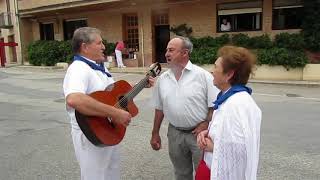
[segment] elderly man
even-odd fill
[[[120,170],[119,166],[120,162],[119,151],[119,145],[100,147],[96,146],[89,141],[85,136],[77,123],[75,115],[75,110],[76,110],[88,116],[109,117],[124,126],[128,126],[131,119],[130,113],[124,110],[102,103],[87,95],[96,91],[103,91],[106,87],[114,82],[111,74],[100,65],[105,59],[103,54],[105,47],[102,41],[100,29],[88,27],[84,27],[76,30],[73,35],[72,44],[73,51],[75,55],[73,63],[69,66],[64,79],[63,87],[67,105],[67,111],[71,121],[71,131],[76,157],[80,165],[81,173],[81,180],[120,180]],[[154,79],[150,78],[148,83],[153,84]]]
[[[184,37],[179,37],[171,39],[167,46],[167,50],[165,55],[169,66],[169,70],[162,74],[158,79],[155,86],[154,95],[155,108],[154,123],[150,144],[155,151],[161,149],[161,139],[159,134],[161,123],[165,117],[169,122],[168,132],[169,154],[172,163],[174,167],[175,178],[178,180],[192,180],[194,168],[196,168],[201,158],[201,151],[197,145],[196,138],[197,134],[207,128],[212,115],[212,103],[218,94],[218,90],[213,84],[213,78],[211,74],[205,70],[191,63],[189,59],[193,46],[189,39]]]

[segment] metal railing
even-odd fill
[[[4,12],[0,13],[0,28],[7,28],[5,29],[13,27],[12,18],[11,20],[12,16],[12,13],[10,12]]]

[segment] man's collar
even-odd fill
[[[185,65],[185,69],[190,70],[188,71],[192,70],[193,65],[190,60],[189,60],[186,66]]]
[[[97,62],[86,57],[80,54],[77,54],[80,56],[93,63],[98,64]]]

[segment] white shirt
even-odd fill
[[[225,24],[221,24],[220,30],[223,31],[230,31],[231,29],[231,25],[228,21],[226,25]]]
[[[105,90],[106,87],[114,82],[113,78],[106,75],[100,71],[99,70],[95,70],[93,69],[84,62],[80,61],[74,61],[69,67],[66,73],[63,84],[63,88],[65,97],[72,93],[79,93],[89,94],[93,92],[101,90]],[[67,105],[66,109],[71,120],[71,122],[72,128],[76,129],[80,129],[77,122],[76,121],[75,114],[75,110]],[[86,58],[88,60],[94,63],[96,62]]]
[[[155,109],[162,110],[164,114],[164,116],[173,126],[187,129],[195,127],[198,123],[203,121],[207,118],[208,108],[213,106],[212,102],[216,97],[219,91],[213,84],[213,76],[207,71],[193,64],[189,61],[185,68],[182,72],[180,79],[177,81],[174,74],[171,69],[168,70],[161,75],[158,79],[156,83],[154,92],[153,96]]]
[[[207,165],[211,170],[211,179],[228,180],[228,179],[249,180],[256,180],[259,157],[260,134],[261,118],[261,111],[252,98],[247,92],[239,92],[230,97],[215,110],[210,124],[209,133],[210,138],[214,141],[214,146],[213,153],[209,152],[205,152],[204,159]]]

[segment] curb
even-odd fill
[[[300,80],[302,81],[288,80],[265,80],[249,79],[249,83],[269,84],[288,85],[302,86],[313,87],[320,87],[320,81],[306,81]],[[54,71],[55,70],[64,71],[67,69],[63,66],[39,66],[23,65],[19,65],[13,64],[5,67],[6,68],[16,68],[30,70],[50,70]],[[125,73],[142,74],[146,74],[149,69],[148,67],[142,68],[127,68],[121,68],[113,67],[108,70],[112,73]],[[163,72],[167,70],[169,68],[163,68],[162,70]]]
[[[269,80],[263,80],[249,79],[248,83],[266,84],[270,84],[285,85],[301,86],[314,87],[320,87],[320,82],[318,81],[285,81]]]
[[[65,68],[61,66],[40,66],[24,65],[8,65],[4,68],[14,68],[25,69],[29,69],[33,70],[31,69],[42,70],[62,70]]]

